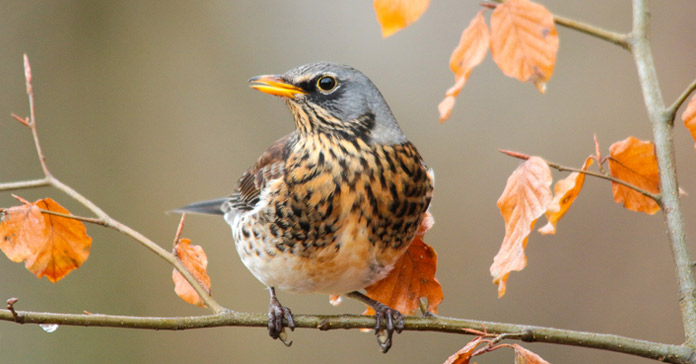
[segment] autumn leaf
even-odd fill
[[[470,74],[473,68],[480,64],[484,58],[488,50],[490,41],[490,35],[483,16],[483,9],[471,21],[469,25],[462,33],[459,44],[453,52],[450,58],[450,68],[455,76],[455,84],[447,90],[445,99],[439,104],[438,108],[441,122],[448,119],[454,106],[456,97],[462,89]]]
[[[545,93],[546,83],[552,75],[555,64],[559,41],[552,14],[542,5],[526,0],[508,0],[498,5],[491,15],[491,51],[493,59],[505,75],[515,78],[523,82],[532,81],[541,93]]]
[[[546,225],[538,230],[542,234],[555,234],[557,222],[563,217],[579,194],[583,186],[585,178],[585,174],[577,172],[573,172],[564,179],[557,182],[554,186],[554,197],[549,205],[545,214],[548,221]],[[593,162],[593,157],[588,157],[585,161],[581,169],[582,171],[586,171]]]
[[[479,336],[474,339],[468,343],[458,351],[449,357],[443,364],[469,364],[473,353],[477,346],[481,343],[484,338],[483,336]]]
[[[506,282],[511,271],[521,271],[526,265],[526,257],[524,253],[529,235],[536,221],[545,211],[552,198],[550,187],[552,181],[551,172],[546,162],[540,157],[532,156],[518,167],[507,180],[507,184],[497,203],[505,222],[505,236],[499,251],[496,255],[490,269],[493,278],[493,283],[498,285],[498,297],[502,297],[506,290]]]
[[[630,136],[626,139],[610,145],[610,153],[609,164],[611,175],[616,178],[629,183],[643,190],[653,193],[659,193],[659,175],[654,143],[647,141],[643,141]],[[642,212],[652,215],[659,210],[658,204],[652,199],[635,190],[612,181],[612,192],[616,203],[622,203],[625,208],[634,211]]]
[[[429,0],[374,0],[373,5],[382,30],[382,36],[385,38],[416,21],[426,10],[429,4]]]
[[[183,264],[210,295],[210,278],[207,274],[206,269],[208,262],[207,257],[202,247],[198,245],[192,245],[189,239],[184,238],[178,240],[174,248],[174,253]],[[202,307],[206,306],[198,294],[178,270],[173,269],[172,278],[175,284],[175,293],[186,302]]]
[[[686,127],[690,132],[694,140],[696,140],[696,95],[692,96],[686,108],[682,114],[682,119]]]
[[[515,351],[515,364],[551,364],[538,355],[539,354],[534,353],[523,347],[518,344],[511,344]]]
[[[426,231],[430,229],[434,221],[431,214],[427,213],[420,226],[417,234],[406,251],[395,264],[388,276],[365,289],[367,296],[384,304],[406,315],[415,314],[419,308],[420,297],[425,297],[428,302],[428,311],[437,313],[437,307],[441,303],[443,296],[441,285],[435,277],[437,262],[437,254],[433,248],[424,243],[423,238]],[[374,315],[374,310],[369,307],[363,314]]]
[[[41,209],[67,215],[71,213],[49,197],[32,203],[28,203],[8,209],[3,213],[0,225],[0,247],[10,260],[17,262],[24,261],[27,269],[39,278],[45,276],[54,283],[61,279],[73,270],[79,268],[89,255],[92,239],[87,235],[85,225],[79,221],[65,217],[42,213]]]

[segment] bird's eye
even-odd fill
[[[327,75],[320,77],[317,81],[317,86],[320,91],[325,92],[329,92],[335,89],[337,85],[337,80],[332,76]]]

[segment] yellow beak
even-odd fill
[[[269,94],[284,97],[294,98],[298,95],[308,94],[300,88],[283,81],[280,77],[273,75],[263,75],[251,78],[249,81],[251,87],[257,90]]]

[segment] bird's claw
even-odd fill
[[[375,327],[375,333],[378,343],[381,348],[383,353],[387,353],[392,344],[392,337],[394,332],[401,333],[404,328],[404,323],[403,316],[399,311],[382,304],[378,305],[380,306],[374,307],[375,311],[376,324]]]
[[[285,346],[290,346],[293,342],[287,340],[287,335],[284,328],[287,327],[294,332],[295,324],[292,313],[290,309],[281,305],[277,298],[272,297],[269,305],[268,320],[268,332],[271,338],[280,340]],[[287,320],[287,326],[285,326],[283,320]]]

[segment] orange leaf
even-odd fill
[[[469,364],[472,354],[478,345],[480,344],[484,337],[483,336],[479,336],[474,339],[468,343],[458,351],[449,357],[443,364]]]
[[[573,172],[564,179],[557,182],[554,187],[554,198],[547,208],[546,215],[548,222],[546,225],[538,230],[542,234],[555,234],[557,222],[563,217],[579,194],[583,186],[585,178],[585,174],[577,172]],[[586,171],[593,162],[593,157],[588,157],[580,170]]]
[[[628,138],[610,145],[610,153],[609,164],[611,175],[616,178],[629,183],[641,189],[654,193],[659,193],[659,178],[657,161],[654,144],[648,141],[642,141],[633,137]],[[658,204],[652,199],[634,190],[612,181],[612,192],[616,203],[623,203],[624,208],[634,211],[643,212],[651,215],[656,213],[659,209]]]
[[[506,290],[506,282],[511,271],[521,271],[526,265],[526,257],[524,253],[529,235],[536,221],[545,211],[552,198],[550,187],[552,181],[551,172],[546,162],[540,157],[532,156],[518,167],[507,180],[507,184],[497,203],[505,222],[505,236],[499,251],[496,255],[490,269],[493,278],[493,283],[498,285],[498,297],[502,297]]]
[[[515,351],[515,364],[551,364],[539,356],[539,355],[528,350],[517,344],[512,344]]]
[[[177,241],[174,248],[174,253],[183,264],[210,295],[210,278],[207,274],[206,269],[208,262],[207,257],[202,247],[198,245],[192,245],[189,239],[184,238]],[[173,268],[172,278],[175,284],[175,291],[178,296],[187,302],[202,307],[206,306],[198,294],[186,280],[180,272]]]
[[[31,241],[41,241],[45,240],[45,222],[39,208],[35,205],[31,203],[25,203],[24,205],[12,207],[3,211],[0,221],[0,248],[7,257],[14,262],[22,262],[32,254],[29,245]]]
[[[429,4],[429,0],[374,0],[373,5],[382,30],[382,35],[385,38],[416,21],[425,11]]]
[[[682,114],[682,119],[686,127],[690,132],[694,140],[696,140],[696,95],[692,96],[686,108]]]
[[[24,261],[27,269],[39,278],[45,276],[54,283],[61,279],[74,269],[79,268],[84,261],[88,258],[91,246],[91,238],[86,233],[86,229],[83,223],[74,219],[48,214],[42,214],[39,209],[70,215],[69,211],[50,198],[46,198],[33,203],[11,208],[5,212],[0,225],[0,235],[3,241],[0,246],[5,254],[12,260],[16,262]]]
[[[441,303],[443,296],[441,285],[435,277],[437,262],[437,255],[434,249],[423,242],[424,233],[433,225],[433,217],[427,212],[416,236],[411,243],[408,249],[395,264],[388,276],[365,289],[367,296],[407,315],[416,313],[419,307],[419,301],[422,296],[428,299],[428,311],[437,313],[437,307]],[[375,313],[370,307],[362,314],[371,315]]]
[[[490,40],[490,35],[483,16],[483,9],[471,21],[469,25],[462,33],[459,44],[452,54],[450,60],[450,67],[455,76],[455,84],[446,91],[446,97],[438,106],[441,122],[449,118],[450,114],[455,103],[455,99],[463,87],[473,68],[480,64],[488,51]]]
[[[545,93],[546,83],[553,73],[559,42],[554,23],[553,15],[542,5],[526,0],[508,0],[498,5],[491,16],[491,51],[493,59],[505,75],[515,78],[523,82],[532,81],[541,93]]]

